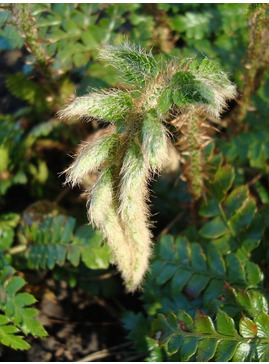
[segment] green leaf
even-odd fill
[[[157,276],[156,281],[157,283],[161,285],[168,281],[172,276],[173,278],[174,273],[177,271],[177,267],[174,265],[168,264],[164,266],[160,274]]]
[[[257,354],[257,359],[261,362],[268,362],[269,360],[269,354],[268,347],[268,343],[262,343],[258,345],[257,346],[256,350]]]
[[[199,234],[204,237],[206,238],[213,239],[217,238],[223,235],[228,232],[228,228],[224,222],[223,221],[221,217],[217,216],[212,220],[204,225],[203,226],[199,231]]]
[[[249,194],[248,190],[246,186],[239,186],[241,187],[237,187],[230,193],[225,202],[226,208],[226,213],[228,218],[232,217],[241,206],[242,206],[243,202],[247,200]]]
[[[158,106],[160,110],[162,113],[166,113],[170,108],[171,107],[173,102],[172,91],[171,89],[167,89],[163,91],[163,92],[159,98],[158,102]]]
[[[173,98],[172,96],[174,104],[178,106],[180,108],[184,108],[186,105],[186,101],[184,96],[180,90],[175,90],[173,93]]]
[[[236,281],[239,282],[245,282],[246,279],[245,274],[243,267],[243,266],[235,255],[231,254],[227,254],[225,257],[227,269],[228,277],[229,277],[229,281],[232,283]]]
[[[177,352],[180,348],[182,344],[183,340],[183,338],[179,336],[176,335],[171,338],[171,339],[168,343],[168,350],[169,354],[173,354]]]
[[[188,282],[185,290],[187,295],[190,299],[194,299],[198,297],[203,290],[204,290],[208,283],[210,279],[210,277],[202,275],[198,273],[199,274],[194,274]]]
[[[256,211],[256,203],[254,199],[247,199],[242,206],[232,218],[230,218],[229,222],[235,232],[238,233],[243,228],[244,228],[248,227],[251,223],[253,219],[254,215]]]
[[[16,73],[8,76],[6,80],[6,84],[8,89],[16,98],[29,102],[29,104],[34,105],[39,109],[42,110],[46,107],[46,98],[42,86],[35,82],[26,78],[26,76],[20,73]]]
[[[235,362],[242,362],[247,361],[248,356],[250,351],[250,344],[243,342],[241,343],[239,343],[233,356],[232,361]]]
[[[12,245],[14,237],[14,229],[17,225],[19,221],[20,217],[20,215],[11,213],[7,214],[0,215],[0,248],[4,250],[7,250]]]
[[[182,360],[187,362],[196,352],[198,345],[199,338],[185,338],[180,349],[180,352]]]
[[[257,326],[257,337],[262,338],[268,338],[269,336],[269,315],[262,311],[257,315],[255,319],[255,323]]]
[[[123,76],[123,80],[130,84],[143,85],[145,81],[145,79],[155,77],[159,74],[159,68],[155,58],[149,53],[147,54],[138,47],[131,46],[126,43],[118,46],[104,45],[99,53],[100,57],[109,64],[113,66],[120,71]]]
[[[181,269],[179,268],[174,275],[171,282],[171,289],[173,294],[177,294],[177,293],[181,292],[184,287],[188,282],[191,276],[192,276],[192,272],[185,269]]]
[[[236,351],[239,344],[237,343],[239,342],[227,341],[223,340],[218,343],[218,344],[215,357],[215,361],[218,362],[228,362],[234,355]]]
[[[16,305],[20,307],[29,306],[37,302],[37,301],[34,296],[26,292],[22,292],[24,293],[20,293],[15,296],[15,301]]]
[[[202,249],[198,244],[194,243],[190,245],[191,251],[191,265],[196,269],[200,271],[206,271],[207,267],[206,262],[206,257]]]
[[[244,316],[240,319],[239,326],[239,331],[242,336],[246,338],[252,338],[256,337],[257,333],[257,326],[252,320],[245,316]]]
[[[213,184],[212,183],[213,190],[218,200],[221,201],[227,192],[231,187],[233,183],[235,177],[235,173],[233,167],[229,165],[227,165],[220,168],[219,168],[214,177]]]
[[[22,231],[26,238],[30,240],[32,244],[28,249],[29,262],[34,268],[53,269],[56,265],[63,266],[67,260],[77,267],[81,259],[89,269],[105,269],[109,267],[110,255],[109,250],[107,246],[102,246],[102,237],[99,233],[94,231],[90,226],[82,226],[74,232],[76,220],[63,215],[49,216],[45,215],[41,221],[37,224],[33,223]]]
[[[17,277],[12,277],[7,283],[5,288],[6,292],[10,295],[14,295],[18,291],[25,285],[25,281],[22,277],[16,276]]]
[[[21,336],[16,334],[19,330],[17,328],[11,325],[7,324],[9,322],[8,321],[5,316],[1,315],[0,316],[0,341],[3,345],[11,347],[12,349],[19,350],[27,350],[31,347],[30,346]]]
[[[219,309],[216,316],[216,321],[217,331],[221,334],[227,336],[236,336],[237,334],[237,332],[235,328],[234,321],[229,317],[227,313]]]
[[[222,256],[218,250],[214,248],[209,248],[207,256],[207,260],[209,265],[210,270],[217,275],[225,275],[226,271],[225,264],[224,260]]]
[[[246,264],[245,269],[246,269],[247,279],[249,281],[250,285],[254,285],[255,286],[259,284],[262,280],[263,278],[263,274],[258,265],[253,263],[253,262],[248,261]]]
[[[218,215],[220,213],[219,208],[218,202],[216,199],[212,198],[210,199],[202,202],[202,205],[199,211],[199,213],[201,216],[210,217]]]
[[[197,355],[196,357],[197,361],[209,361],[215,354],[218,343],[218,340],[214,339],[203,340],[203,339],[198,342],[198,346]]]
[[[190,253],[191,255],[190,249],[190,245],[186,239],[186,238],[179,236],[181,237],[177,237],[175,241],[175,250],[176,248],[175,256],[176,258],[181,260],[186,264],[188,264],[190,260]],[[198,264],[200,263],[199,261]]]
[[[244,290],[239,290],[236,295],[236,298],[239,303],[240,304],[247,310],[251,310],[251,298],[248,292]]]
[[[214,325],[210,317],[205,315],[202,311],[197,311],[195,315],[195,326],[198,333],[209,334],[213,334],[217,333],[215,331]]]

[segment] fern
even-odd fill
[[[262,311],[252,319],[243,315],[237,326],[234,320],[223,311],[219,310],[216,316],[216,321],[215,325],[210,317],[206,315],[201,311],[197,311],[193,320],[185,311],[179,311],[176,316],[172,311],[166,318],[164,315],[159,315],[152,325],[153,333],[161,346],[166,345],[169,354],[179,353],[181,361],[187,361],[191,360],[202,361],[207,361],[211,360],[219,362],[225,362],[230,360],[239,362],[244,361],[268,361],[269,335],[269,316],[266,312]]]
[[[3,256],[0,252],[0,293],[1,291],[0,300],[0,310],[5,314],[0,316],[0,342],[4,345],[10,346],[15,349],[19,349],[24,350],[29,349],[30,345],[25,341],[21,335],[16,335],[20,331],[24,336],[30,334],[42,338],[48,335],[41,324],[36,318],[38,311],[35,309],[28,307],[34,304],[37,300],[30,294],[25,292],[21,293],[19,292],[24,286],[26,282],[22,277],[15,275],[15,269],[8,265]]]
[[[95,118],[116,124],[116,133],[107,135],[95,141],[93,145],[85,145],[81,150],[76,160],[67,171],[67,181],[73,185],[80,182],[84,174],[100,170],[99,180],[89,190],[88,209],[90,222],[102,231],[114,256],[117,265],[122,275],[128,291],[134,291],[139,287],[148,268],[148,261],[151,254],[151,235],[149,228],[147,200],[148,196],[147,184],[154,173],[158,173],[169,163],[168,150],[170,146],[168,124],[176,125],[177,115],[183,115],[180,124],[188,124],[193,120],[191,130],[193,140],[200,138],[199,124],[193,118],[198,113],[213,114],[218,117],[226,105],[226,100],[235,97],[235,89],[226,76],[214,62],[206,60],[199,64],[195,61],[184,61],[180,64],[174,59],[167,63],[158,63],[151,53],[126,42],[120,45],[102,45],[99,57],[120,71],[123,81],[133,87],[125,91],[115,90],[98,93],[94,92],[86,96],[75,99],[72,103],[59,113],[60,118]],[[190,143],[189,148],[191,153],[195,184],[194,193],[195,197],[200,197],[202,188],[201,172],[203,159],[196,155],[197,143]]]
[[[90,226],[83,226],[74,231],[75,223],[75,219],[62,215],[57,216],[44,216],[40,222],[35,222],[20,229],[19,233],[19,237],[22,244],[27,244],[26,249],[26,253],[29,260],[29,265],[31,268],[52,269],[57,265],[61,266],[68,262],[77,267],[81,260],[89,269],[103,269],[108,268],[110,258],[107,246],[101,246],[102,240],[102,236],[92,230]]]
[[[142,296],[142,298],[146,305],[147,311],[152,315],[161,312],[166,313],[170,309],[174,309],[183,308],[191,312],[198,306],[202,306],[210,312],[215,312],[218,307],[226,310],[229,314],[233,316],[241,310],[253,313],[255,309],[250,302],[255,301],[258,306],[258,301],[265,302],[261,305],[266,305],[266,300],[260,292],[263,275],[258,266],[254,262],[249,262],[245,265],[241,264],[240,260],[232,253],[222,255],[214,246],[204,250],[198,243],[189,243],[187,239],[183,237],[179,237],[175,239],[167,235],[161,239],[154,253],[155,257],[152,264],[152,268],[145,283],[145,291]]]
[[[231,190],[235,176],[234,170],[231,166],[227,165],[218,168],[212,181],[209,185],[213,195],[207,202],[204,202],[200,210],[200,214],[205,217],[210,218],[210,221],[206,222],[199,231],[200,236],[210,241],[210,244],[215,246],[224,253],[233,251],[242,263],[248,260],[251,252],[259,245],[264,229],[260,216],[257,212],[256,201],[250,194],[247,186],[236,186]]]
[[[17,225],[19,221],[19,215],[14,213],[7,213],[9,214],[4,214],[0,215],[0,249],[5,250],[6,250],[12,245],[14,237],[15,234],[14,229]]]
[[[30,348],[30,345],[24,340],[23,340],[22,336],[16,334],[19,330],[16,327],[9,323],[9,321],[7,317],[3,315],[0,315],[0,341],[3,345],[8,346],[16,350],[20,349],[21,350],[26,350]]]
[[[263,279],[263,275],[258,266],[251,262],[244,266],[240,263],[238,258],[233,254],[222,255],[215,247],[211,247],[204,252],[200,245],[196,243],[189,243],[185,237],[179,237],[174,242],[171,236],[164,236],[158,244],[157,258],[153,264],[151,275],[156,281],[157,285],[162,285],[171,279],[171,293],[176,294],[185,288],[186,295],[194,299],[200,295],[200,294],[209,283],[217,289],[218,284],[221,293],[224,286],[224,282],[229,282],[233,287],[244,288],[256,287]],[[234,271],[238,272],[235,277]],[[212,288],[209,286],[208,291]]]
[[[35,105],[36,108],[40,111],[46,109],[46,96],[42,87],[42,86],[32,80],[29,79],[24,75],[20,73],[14,73],[16,74],[9,75],[6,79],[6,85],[9,91],[17,98],[26,101],[31,105]]]

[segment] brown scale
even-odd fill
[[[181,179],[187,183],[190,191],[196,200],[197,199],[205,195],[204,191],[205,191],[204,181],[212,175],[207,172],[208,168],[208,163],[204,160],[203,151],[208,144],[212,141],[211,135],[216,131],[219,130],[207,121],[207,117],[205,116],[203,107],[200,107],[196,109],[190,109],[186,112],[176,115],[169,123],[174,126],[177,130],[175,134],[177,140],[174,145],[180,152],[181,157],[182,169]]]

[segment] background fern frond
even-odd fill
[[[179,353],[180,357],[182,361],[189,361],[190,359],[198,361],[227,361],[231,360],[236,361],[267,361],[269,357],[267,349],[269,344],[269,332],[268,328],[269,316],[266,312],[261,311],[253,320],[245,316],[242,316],[238,325],[223,311],[219,310],[216,316],[216,324],[214,325],[212,319],[201,311],[197,311],[193,320],[190,316],[183,311],[179,311],[176,315],[172,312],[166,317],[163,315],[159,315],[152,325],[153,333],[158,339],[160,345],[167,345],[168,353],[172,354]]]
[[[31,334],[37,337],[43,338],[48,335],[41,323],[36,318],[38,311],[33,308],[29,308],[37,301],[31,294],[24,292],[18,292],[24,287],[26,283],[22,277],[15,275],[16,271],[5,260],[1,251],[0,253],[0,309],[4,314],[0,314],[0,342],[4,345],[6,345],[16,349],[24,350],[29,349],[30,345],[22,338],[25,336]],[[22,333],[23,335],[17,335],[17,333]]]

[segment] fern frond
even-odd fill
[[[153,334],[161,346],[166,345],[169,354],[173,354],[178,353],[182,361],[189,361],[191,358],[197,361],[214,361],[218,362],[235,361],[269,361],[269,315],[265,312],[261,311],[253,320],[243,315],[240,320],[238,327],[232,318],[227,315],[224,311],[219,310],[216,316],[216,321],[215,325],[210,317],[206,315],[201,311],[197,311],[193,320],[185,311],[179,311],[176,315],[171,311],[167,317],[160,314],[152,325]]]
[[[156,257],[152,267],[152,272],[149,280],[149,284],[164,285],[168,285],[172,295],[180,293],[183,289],[187,296],[194,300],[203,292],[204,305],[211,305],[211,300],[217,300],[218,296],[222,294],[227,283],[234,288],[239,289],[244,289],[257,288],[263,279],[263,275],[258,266],[253,263],[244,267],[240,262],[238,258],[233,254],[222,255],[216,248],[212,247],[204,252],[200,245],[196,243],[189,243],[186,238],[180,237],[174,241],[171,236],[164,236],[159,243],[157,252],[155,253]],[[170,256],[164,255],[166,251],[170,251]],[[225,304],[224,298],[219,304]]]
[[[39,269],[53,269],[56,265],[63,266],[66,262],[70,262],[73,266],[77,266],[82,260],[89,269],[103,269],[108,268],[110,259],[108,247],[102,245],[102,236],[96,232],[94,232],[90,226],[83,226],[75,230],[75,219],[62,215],[51,216],[46,215],[38,222],[33,222],[32,224],[20,227],[19,236],[22,244],[27,244],[26,255],[29,260],[29,264],[32,268]]]
[[[19,294],[19,292],[24,286],[26,282],[22,277],[15,275],[15,269],[10,266],[0,253],[0,289],[1,293],[0,298],[0,310],[5,314],[0,316],[0,342],[15,349],[19,349],[24,350],[29,349],[30,345],[26,343],[20,335],[14,335],[18,332],[21,332],[25,335],[31,334],[40,338],[47,336],[47,332],[36,318],[38,311],[35,309],[28,307],[34,304],[36,300],[31,294],[24,292]]]

